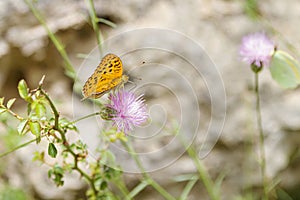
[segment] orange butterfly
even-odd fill
[[[94,72],[88,79],[85,83],[82,90],[82,93],[84,97],[82,100],[89,98],[95,98],[93,99],[99,98],[106,93],[115,88],[127,82],[129,78],[127,75],[123,75],[123,67],[121,59],[117,56],[113,54],[110,53],[103,57],[103,58],[98,66]]]

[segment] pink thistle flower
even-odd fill
[[[243,37],[242,42],[239,53],[242,58],[242,60],[246,62],[251,65],[254,64],[258,67],[267,66],[269,65],[275,46],[273,42],[264,34],[266,33],[253,33]]]
[[[115,111],[111,118],[111,121],[112,119],[114,127],[116,124],[118,131],[124,131],[122,132],[127,133],[132,130],[133,130],[135,126],[139,126],[147,120],[149,116],[147,112],[146,106],[144,103],[143,95],[136,97],[134,93],[127,91],[121,90],[123,91],[119,91],[115,94],[111,94],[109,95],[110,103],[106,106],[109,108]]]

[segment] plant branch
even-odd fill
[[[165,199],[170,200],[174,200],[176,199],[163,188],[154,180],[149,175],[145,170],[137,154],[134,150],[131,144],[129,138],[127,142],[125,142],[121,140],[123,146],[124,146],[135,161],[139,169],[140,169],[145,181],[147,182],[162,195]]]
[[[179,133],[175,132],[174,134],[179,137],[179,139],[183,146],[185,147],[190,158],[192,158],[193,162],[194,162],[196,167],[199,174],[199,176],[205,187],[211,200],[217,200],[221,199],[220,196],[220,194],[216,191],[215,186],[215,185],[209,174],[200,160],[195,150],[194,149],[193,144],[188,145],[185,141],[184,137]]]
[[[37,141],[36,137],[35,139],[30,140],[12,149],[0,155],[0,159],[1,158],[13,152],[26,146],[36,141]]]
[[[68,123],[65,125],[75,124],[75,123],[88,118],[91,117],[98,115],[100,115],[100,112],[97,112],[90,114],[79,118]]]
[[[41,88],[41,84],[38,88],[45,97],[49,103],[52,110],[54,114],[55,122],[54,128],[53,129],[57,131],[61,135],[62,143],[68,152],[73,156],[74,160],[74,165],[73,169],[79,172],[81,176],[83,176],[89,183],[95,195],[96,196],[98,192],[95,186],[95,184],[92,178],[86,173],[78,166],[78,156],[69,145],[67,139],[65,135],[65,131],[60,128],[59,125],[59,113],[56,108],[53,102],[46,92]]]
[[[39,89],[41,92],[45,97],[49,103],[52,110],[54,114],[55,124],[54,123],[54,128],[55,130],[59,130],[59,113],[56,108],[53,102],[50,98],[48,94],[40,87],[42,86],[39,86]]]
[[[261,110],[260,106],[260,102],[259,83],[259,72],[256,72],[255,75],[255,85],[256,103],[256,109],[257,123],[259,131],[259,141],[260,155],[261,159],[260,163],[262,178],[263,188],[264,196],[263,200],[268,200],[267,182],[266,171],[266,163],[264,145],[264,136],[262,124]]]
[[[66,75],[67,75],[74,80],[76,79],[76,76],[75,71],[67,54],[63,46],[63,45],[58,39],[53,32],[52,32],[43,18],[41,14],[34,6],[30,0],[25,0],[26,3],[30,9],[33,14],[40,23],[45,29],[48,35],[51,40],[62,57],[65,63]]]
[[[5,110],[17,119],[21,121],[22,120],[24,120],[24,118],[20,116],[11,110],[9,109],[7,109]]]
[[[103,38],[100,30],[97,23],[99,21],[97,17],[94,5],[93,0],[88,0],[89,8],[90,6],[89,12],[91,19],[93,28],[96,34],[97,42],[100,55],[101,58],[103,53],[102,44]]]
[[[215,190],[214,188],[214,184],[202,163],[199,159],[198,156],[193,148],[194,147],[188,147],[186,146],[188,154],[192,158],[194,162],[200,177],[207,191],[210,198],[210,199],[215,200],[216,200],[220,199],[218,194]]]

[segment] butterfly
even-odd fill
[[[88,79],[85,83],[82,90],[82,93],[84,97],[82,100],[89,98],[94,98],[92,99],[100,98],[101,96],[115,88],[120,86],[127,82],[129,78],[127,75],[123,75],[123,67],[121,59],[117,56],[111,53],[105,55],[98,66],[97,67],[94,72]]]

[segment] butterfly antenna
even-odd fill
[[[128,80],[128,82],[134,84],[132,85],[134,86],[129,89],[130,91],[135,89],[136,87],[137,89],[137,84],[135,82]]]

